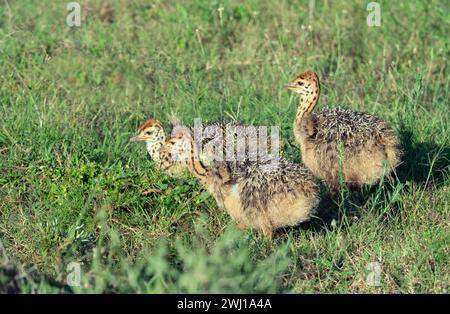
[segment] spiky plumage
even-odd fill
[[[316,143],[323,144],[337,143],[342,142],[344,146],[357,150],[363,148],[368,139],[372,138],[377,140],[383,142],[385,138],[390,138],[391,142],[396,137],[395,133],[382,119],[363,112],[355,112],[349,109],[341,108],[327,108],[318,113],[312,113],[310,119],[314,120],[315,132],[313,135]]]
[[[293,163],[281,158],[268,160],[263,162],[253,163],[248,162],[235,164],[235,170],[232,174],[236,181],[241,183],[240,196],[242,201],[243,211],[252,210],[264,211],[267,207],[270,201],[275,195],[304,194],[308,194],[312,195],[317,192],[317,186],[312,175],[309,170],[302,165]]]

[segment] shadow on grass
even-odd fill
[[[402,162],[397,169],[397,175],[401,183],[404,183],[412,181],[419,185],[425,184],[428,178],[429,183],[437,187],[445,184],[445,171],[448,171],[450,167],[450,147],[444,147],[432,142],[415,142],[414,139],[413,132],[404,128],[400,133],[401,142],[403,151]]]
[[[294,227],[277,230],[275,234],[280,234],[285,233],[290,230],[294,230],[299,232],[306,230],[321,234],[338,226],[342,229],[348,228],[352,223],[357,222],[357,218],[362,217],[369,211],[376,217],[384,217],[389,219],[383,219],[387,224],[392,219],[396,219],[400,213],[399,200],[392,199],[392,195],[396,189],[401,191],[405,185],[391,178],[391,179],[384,181],[382,185],[376,184],[372,186],[365,186],[359,190],[351,192],[347,190],[343,195],[337,194],[332,196],[326,188],[322,187],[320,202],[316,212],[310,220]],[[376,201],[376,207],[370,203]]]
[[[11,264],[2,263],[0,266],[0,294],[10,294],[33,293],[39,293],[39,289],[38,286],[45,285],[49,289],[56,290],[60,293],[73,293],[72,289],[67,285],[42,275],[32,274],[25,274],[19,270],[17,266]]]

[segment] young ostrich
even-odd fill
[[[172,137],[161,151],[162,161],[161,167],[170,173],[173,166],[179,167],[179,163],[184,163],[185,167],[192,173],[213,196],[221,209],[229,213],[231,217],[238,221],[241,228],[251,227],[271,238],[274,229],[296,225],[302,222],[309,220],[319,202],[318,193],[318,188],[311,173],[303,165],[291,163],[281,158],[268,159],[252,162],[248,160],[242,162],[236,161],[213,161],[206,167],[200,159],[197,148],[190,131],[185,129],[174,132]]]
[[[168,140],[165,133],[164,129],[160,121],[153,119],[149,119],[139,126],[138,131],[138,135],[131,138],[130,141],[135,142],[145,142],[146,144],[147,150],[152,160],[154,160],[158,168],[161,168],[161,164],[162,160],[160,152],[163,147],[168,144]],[[171,168],[171,173],[174,175],[181,173],[186,168],[182,165],[175,163]]]
[[[221,122],[204,125],[201,130],[204,137],[201,144],[207,156],[201,156],[204,162],[218,156],[225,159],[227,153],[226,151],[227,143],[231,144],[236,148],[237,145],[235,135],[244,137],[244,151],[248,151],[247,160],[253,160],[259,158],[256,151],[248,148],[257,143],[252,143],[252,139],[256,140],[259,135],[259,131],[255,128],[248,128],[248,126]],[[151,159],[155,161],[158,168],[161,168],[162,158],[160,151],[168,144],[171,139],[167,139],[165,131],[160,121],[153,119],[148,119],[138,127],[138,135],[131,138],[130,141],[135,142],[145,142]],[[176,161],[170,168],[170,173],[174,175],[178,174],[187,168]],[[278,147],[279,142],[269,137],[266,142],[267,148]],[[223,141],[222,149],[214,150],[213,146],[207,144],[214,144],[213,141]],[[172,123],[179,126],[179,121],[174,117],[172,117]],[[227,133],[227,129],[232,132]]]
[[[354,112],[350,110],[339,108],[327,109],[316,113],[312,112],[318,101],[320,93],[320,86],[317,74],[312,71],[307,71],[296,78],[292,83],[288,84],[287,88],[300,94],[300,103],[294,123],[294,135],[301,148],[302,160],[315,176],[325,181],[334,194],[339,187],[341,168],[344,180],[352,190],[364,184],[371,185],[378,181],[383,174],[385,162],[387,166],[387,174],[399,164],[400,159],[399,140],[393,129],[389,127],[387,123],[377,117],[361,112]],[[339,148],[340,143],[344,149],[343,154],[340,155]],[[343,157],[341,167],[339,160],[340,156]]]

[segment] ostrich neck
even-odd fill
[[[155,161],[159,163],[161,159],[160,158],[160,150],[163,145],[163,144],[165,141],[165,136],[163,136],[160,141],[148,141],[146,142],[147,150],[151,158]]]
[[[315,85],[313,89],[309,94],[305,95],[301,95],[300,98],[298,110],[296,115],[295,124],[298,125],[300,124],[306,112],[307,113],[311,113],[316,105],[318,101],[320,92],[319,86]]]
[[[193,140],[191,140],[190,145],[191,152],[190,157],[189,165],[191,170],[194,175],[195,176],[201,179],[205,179],[204,177],[206,176],[207,172],[204,166],[199,157],[198,149]]]

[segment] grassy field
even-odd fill
[[[446,1],[381,1],[381,27],[369,27],[366,22],[368,1],[124,1],[108,1],[109,7],[101,1],[81,0],[81,27],[70,27],[66,25],[67,1],[1,1],[0,6],[0,292],[207,292],[382,293],[448,293],[450,276],[449,251],[450,154],[449,41],[450,15]],[[322,94],[317,108],[341,106],[374,114],[388,121],[401,137],[404,156],[394,179],[332,201],[323,190],[319,213],[310,223],[277,232],[272,242],[252,231],[240,231],[227,214],[219,211],[213,198],[188,174],[175,180],[155,169],[143,146],[128,142],[139,124],[150,116],[167,123],[174,112],[188,126],[199,116],[206,122],[221,119],[249,124],[281,127],[282,155],[293,161],[302,161],[291,130],[299,98],[282,87],[305,69],[314,69],[321,76]],[[81,266],[81,286],[67,286],[67,279],[74,275],[73,261]],[[155,193],[141,194],[152,187]]]

